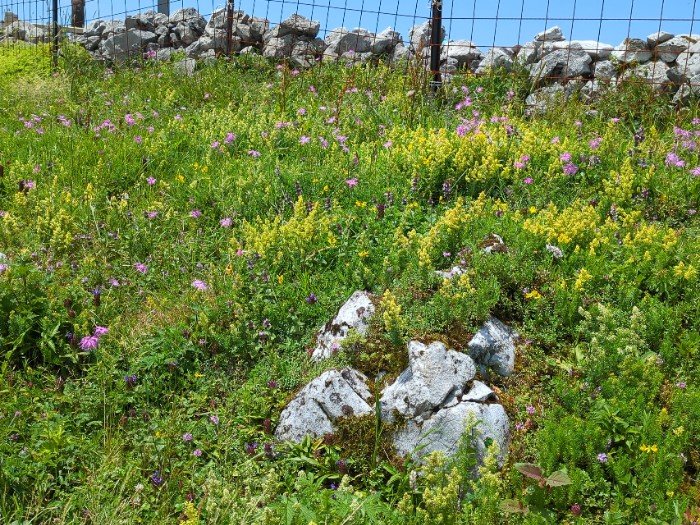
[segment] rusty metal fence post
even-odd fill
[[[53,60],[53,66],[55,70],[58,66],[59,48],[59,38],[58,15],[58,0],[52,0],[52,11],[51,36],[51,49]]]
[[[85,27],[85,0],[71,0],[71,27]]]
[[[442,37],[442,0],[432,0],[431,33],[431,38],[430,45],[431,51],[430,66],[432,75],[431,88],[431,92],[436,92],[442,84],[440,70],[440,61]]]
[[[227,56],[231,56],[233,47],[233,26],[234,4],[234,0],[228,0],[226,6],[226,52]]]

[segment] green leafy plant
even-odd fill
[[[545,476],[541,468],[534,464],[528,463],[516,463],[513,467],[525,476],[525,477],[536,481],[536,484],[530,485],[527,489],[527,494],[522,500],[514,499],[507,499],[502,502],[501,508],[504,512],[514,514],[527,514],[533,512],[552,519],[555,514],[547,505],[551,491],[555,488],[571,484],[571,480],[565,468],[552,473],[548,476]]]

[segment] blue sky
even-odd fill
[[[568,39],[594,39],[617,46],[626,36],[643,37],[660,29],[675,33],[700,33],[700,0],[443,0],[444,24],[451,39],[470,39],[484,49],[494,45],[513,45],[530,41],[536,33],[554,25],[560,26]],[[273,24],[296,12],[321,22],[322,37],[324,31],[343,26],[350,28],[361,26],[374,32],[392,26],[407,39],[409,28],[415,23],[422,23],[430,15],[430,0],[235,0],[235,7],[255,16],[268,18]],[[158,0],[86,0],[86,16],[88,20],[99,18],[123,18],[125,14],[155,8]],[[0,8],[9,6],[26,18],[33,17],[35,12],[41,13],[39,17],[47,17],[49,0],[0,0]],[[215,9],[224,5],[223,0],[179,0],[171,2],[171,12],[180,7],[196,7],[205,17]],[[70,19],[70,0],[59,0],[61,21],[65,23]]]

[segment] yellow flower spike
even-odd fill
[[[204,377],[204,374],[198,372],[194,374],[195,378],[200,378]]]
[[[278,284],[282,285],[284,280],[284,276],[285,275],[281,274],[277,276],[277,280]]]
[[[536,300],[542,298],[542,297],[541,293],[537,290],[533,290],[525,294],[525,298],[528,299],[534,299]]]
[[[658,446],[655,444],[650,447],[649,448],[652,453],[657,453],[658,451]]]
[[[370,256],[368,251],[360,251],[362,252],[358,252],[358,257],[363,258]]]

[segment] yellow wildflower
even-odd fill
[[[533,290],[531,291],[526,293],[525,296],[526,299],[538,299],[542,298],[542,297],[541,293],[537,290]]]
[[[367,257],[369,254],[369,252],[365,250],[365,251],[358,252],[358,256],[362,258]]]

